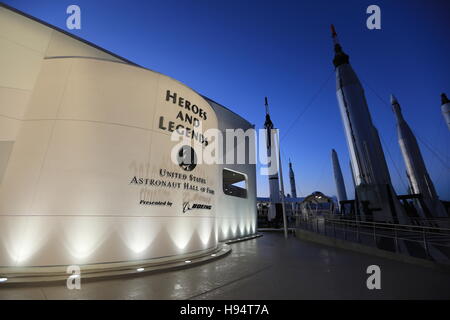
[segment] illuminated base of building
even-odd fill
[[[81,281],[90,280],[108,279],[116,277],[125,276],[140,275],[189,267],[196,265],[205,263],[223,257],[231,252],[231,247],[224,243],[215,248],[194,253],[145,260],[111,263],[105,263],[85,265],[80,265],[80,273]],[[0,278],[3,279],[1,286],[12,284],[36,283],[51,282],[66,282],[69,277],[78,277],[67,272],[68,266],[40,266],[38,267],[0,267]]]

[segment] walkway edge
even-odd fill
[[[297,239],[313,242],[324,245],[366,254],[397,261],[416,265],[429,268],[443,272],[450,273],[450,265],[447,265],[426,260],[401,254],[399,254],[384,250],[340,239],[332,238],[312,232],[297,228],[295,234]]]
[[[226,244],[232,244],[244,241],[250,240],[264,236],[260,233],[256,233],[256,234],[251,235],[239,238],[236,238],[225,241]]]
[[[176,256],[170,258],[154,259],[116,263],[85,265],[80,265],[81,271],[80,278],[84,281],[89,281],[111,279],[129,276],[141,276],[159,272],[163,272],[177,270],[199,265],[221,258],[229,254],[232,250],[230,246],[224,243],[220,243],[216,248],[200,252]],[[66,273],[66,266],[60,266],[56,267],[50,267],[0,268],[0,277],[8,280],[0,284],[0,288],[17,285],[41,285],[51,283],[65,283],[70,275]]]

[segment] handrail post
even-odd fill
[[[395,248],[395,252],[398,253],[399,251],[398,241],[397,232],[396,226],[394,224],[394,234]]]
[[[316,216],[315,220],[316,218],[316,232],[320,234],[319,226],[318,217]]]
[[[376,238],[376,234],[375,225],[372,221],[373,227],[373,239],[374,237],[375,246],[377,246]]]
[[[336,237],[335,222],[334,223],[334,221],[332,222],[333,226],[333,233],[335,239]]]
[[[346,230],[347,228],[346,222],[344,220],[344,240],[348,239],[347,238]]]
[[[425,230],[423,227],[422,231],[423,229],[423,238],[424,246],[427,259],[428,258],[430,257],[429,252],[426,236]]]
[[[356,221],[356,225],[357,237],[357,241],[359,244],[360,240],[359,229],[359,225],[358,221]]]

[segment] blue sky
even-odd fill
[[[79,36],[143,66],[170,76],[228,107],[259,127],[264,125],[264,95],[269,97],[272,119],[281,132],[286,192],[289,188],[287,158],[292,159],[296,176],[298,195],[306,195],[317,190],[333,196],[336,192],[332,173],[331,148],[337,149],[349,197],[353,196],[347,147],[335,93],[335,82],[332,63],[333,51],[329,24],[335,23],[340,40],[365,88],[367,100],[375,124],[379,130],[394,186],[399,194],[405,194],[407,183],[404,164],[398,146],[394,116],[388,103],[390,93],[394,93],[402,106],[404,116],[417,136],[431,177],[441,198],[450,201],[450,135],[440,111],[440,92],[450,93],[450,1],[442,0],[425,1],[413,0],[380,1],[348,0],[344,1],[318,0],[311,1],[203,0],[126,1],[110,0],[11,0],[3,2],[67,31],[65,26],[67,5],[79,4],[82,14],[82,29],[69,31]],[[381,30],[367,30],[366,25],[366,7],[376,3],[381,9]],[[258,196],[268,196],[268,178],[261,175],[258,179]]]

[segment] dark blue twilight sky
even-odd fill
[[[290,190],[287,174],[287,157],[293,160],[299,195],[306,195],[316,190],[335,195],[330,152],[334,147],[339,155],[349,196],[353,197],[348,154],[342,123],[335,94],[335,82],[332,63],[333,52],[329,24],[334,23],[345,51],[350,55],[352,65],[363,83],[374,123],[379,130],[394,185],[398,193],[405,194],[407,183],[403,161],[398,146],[394,118],[388,102],[390,93],[394,93],[401,103],[404,115],[416,135],[431,176],[442,199],[450,200],[450,133],[446,127],[440,111],[440,92],[450,93],[450,0],[393,0],[297,1],[271,0],[175,0],[144,1],[132,0],[8,0],[7,4],[65,30],[66,8],[71,4],[80,5],[82,13],[82,29],[71,32],[96,44],[150,69],[163,73],[183,82],[197,91],[228,107],[259,127],[264,124],[264,97],[268,95],[274,123],[281,131],[286,191]],[[366,27],[366,8],[372,4],[380,5],[382,29],[370,31]],[[268,196],[268,177],[258,176],[258,196]]]

